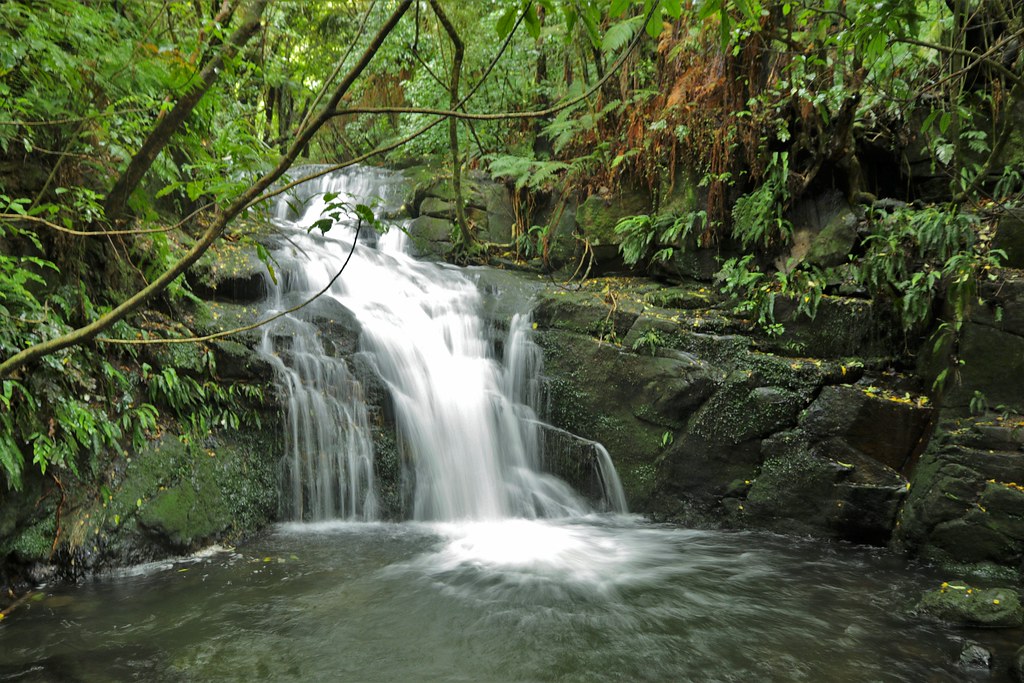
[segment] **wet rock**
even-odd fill
[[[1006,409],[1024,411],[1024,395],[1020,391],[1024,378],[1024,337],[992,327],[971,323],[964,323],[960,339],[959,357],[963,364],[959,366],[959,382],[951,386],[944,400],[944,409],[964,414],[970,411],[970,404],[976,393],[981,395],[988,406],[1002,406]]]
[[[651,213],[652,207],[649,195],[645,192],[639,191],[624,190],[614,195],[595,194],[588,197],[580,204],[576,212],[575,220],[593,248],[611,247],[616,251],[623,237],[615,232],[615,226],[623,218]]]
[[[801,427],[811,434],[822,438],[834,436],[839,437],[856,450],[897,471],[903,471],[909,464],[912,456],[928,425],[932,410],[915,401],[858,385],[826,386],[800,420]]]
[[[512,240],[512,228],[516,220],[516,213],[512,203],[510,192],[503,184],[495,183],[491,183],[483,185],[482,194],[485,203],[486,223],[486,228],[480,231],[479,236],[482,241],[498,244],[509,244]]]
[[[454,224],[447,220],[426,216],[419,216],[410,222],[407,229],[411,242],[412,251],[415,256],[426,257],[442,257],[450,252],[453,248],[451,235],[455,229]]]
[[[274,370],[268,360],[250,348],[240,343],[226,339],[211,341],[211,347],[213,351],[216,364],[216,374],[222,380],[244,381],[260,383],[270,383],[274,377]]]
[[[777,297],[775,305],[775,320],[785,328],[782,334],[774,337],[758,335],[758,348],[784,355],[807,356],[819,358],[886,358],[891,356],[894,343],[893,324],[879,315],[874,304],[864,299],[828,295],[821,298],[814,319],[797,312],[797,301],[787,297]]]
[[[810,244],[806,257],[808,263],[824,268],[841,265],[849,260],[857,235],[858,218],[852,209],[847,206],[843,206],[838,210],[813,239]]]
[[[1001,249],[1006,253],[1005,266],[1013,268],[1024,268],[1024,207],[1009,207],[998,220],[994,237],[992,243],[992,248]]]
[[[1010,670],[1014,680],[1019,682],[1024,683],[1024,645],[1015,652],[1012,660]]]
[[[258,258],[255,246],[249,243],[220,241],[210,248],[186,273],[186,279],[195,295],[205,299],[242,303],[258,302],[267,296],[269,273],[267,265]]]
[[[980,589],[960,581],[944,582],[942,587],[925,594],[917,606],[918,613],[946,622],[962,625],[1007,628],[1020,627],[1024,622],[1024,613],[1017,592],[1010,588],[994,588]]]
[[[1014,446],[1014,450],[981,450],[966,444],[977,443],[978,432],[973,428],[953,429],[947,424],[942,426],[913,473],[909,495],[901,514],[899,530],[895,539],[897,548],[948,566],[964,566],[971,571],[988,572],[993,567],[1004,567],[1016,574],[1024,560],[1024,488],[1018,483],[1024,481],[1024,453]]]
[[[603,339],[616,340],[624,338],[642,312],[641,305],[628,301],[619,301],[597,292],[585,291],[567,291],[560,290],[540,293],[534,315],[539,325],[580,333]]]
[[[992,668],[992,653],[986,648],[975,642],[965,640],[958,661],[958,666],[963,669],[970,670],[987,670]]]
[[[423,215],[452,220],[455,215],[455,207],[453,203],[436,197],[428,197],[424,198],[419,207],[419,215]]]
[[[631,509],[644,509],[653,493],[656,480],[657,460],[676,429],[684,423],[693,405],[690,389],[701,385],[708,368],[697,361],[637,354],[598,341],[589,336],[542,327],[536,339],[544,350],[545,388],[550,414],[546,416],[555,426],[604,445],[612,456],[623,483]]]

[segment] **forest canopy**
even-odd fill
[[[293,164],[405,163],[426,158],[446,170],[456,187],[467,169],[482,170],[504,181],[513,193],[612,194],[622,185],[648,187],[663,208],[674,185],[688,183],[695,188],[691,204],[634,217],[619,224],[625,262],[642,266],[691,245],[736,242],[750,254],[724,263],[722,281],[759,322],[770,328],[775,294],[797,294],[807,315],[836,278],[854,281],[868,296],[891,300],[908,330],[930,323],[936,298],[947,297],[962,315],[979,273],[998,264],[1000,255],[982,239],[987,219],[1018,201],[1024,185],[1024,50],[1024,9],[1005,0],[831,0],[820,3],[744,0],[473,0],[276,0],[11,1],[0,4],[0,466],[8,485],[18,487],[25,464],[76,472],[106,450],[119,450],[155,429],[155,403],[188,414],[205,405],[195,428],[239,422],[238,396],[222,395],[213,383],[174,375],[153,384],[135,343],[192,335],[177,313],[198,304],[183,275],[215,242],[234,239],[267,261],[266,250],[232,231],[296,177]],[[868,209],[890,199],[900,206],[877,217],[853,268],[837,275],[808,267],[771,273],[750,256],[791,238],[789,211],[801,198],[827,188]],[[456,242],[471,256],[483,250],[459,203]],[[532,226],[527,216],[516,230],[544,255],[545,226]],[[159,387],[136,401],[144,382]]]

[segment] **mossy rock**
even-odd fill
[[[615,226],[623,218],[652,213],[652,206],[649,194],[639,191],[623,191],[615,195],[605,196],[595,194],[588,197],[576,209],[575,221],[585,238],[590,242],[591,246],[607,246],[618,247],[623,237],[615,232]]]
[[[1024,625],[1024,614],[1017,591],[1010,588],[975,588],[965,582],[957,581],[943,582],[943,587],[925,594],[917,605],[917,613],[943,621],[959,625],[995,628],[1015,628]]]
[[[452,235],[455,228],[454,224],[448,220],[426,216],[420,216],[410,222],[407,229],[414,255],[422,257],[442,257],[451,252],[454,247],[452,240]]]

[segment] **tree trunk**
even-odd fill
[[[458,141],[458,120],[454,117],[449,117],[449,143],[453,168],[452,179],[457,224],[461,235],[464,247],[468,248],[475,242],[467,223],[461,185],[461,162]],[[459,98],[458,94],[462,63],[464,54],[464,45],[450,21],[436,0],[430,0],[430,4],[453,44],[454,48],[450,89],[450,109],[455,112],[459,105]]]
[[[125,215],[129,198],[138,186],[160,153],[217,79],[226,58],[232,58],[260,28],[260,18],[269,0],[254,0],[248,7],[241,25],[200,72],[196,79],[196,85],[176,102],[173,108],[164,117],[159,119],[125,170],[117,180],[105,199],[104,208],[107,219],[112,222],[122,219]]]

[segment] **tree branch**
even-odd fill
[[[201,257],[221,235],[229,223],[249,207],[269,187],[284,174],[316,132],[331,118],[331,113],[364,70],[411,4],[413,0],[402,0],[371,42],[358,62],[343,79],[322,111],[294,141],[276,166],[258,180],[217,216],[213,223],[186,254],[148,285],[111,310],[91,323],[49,340],[30,346],[0,363],[0,378],[9,377],[36,360],[65,348],[87,342],[140,307],[163,290]]]
[[[254,0],[249,6],[241,25],[230,37],[217,54],[203,68],[198,75],[195,85],[177,101],[172,109],[164,116],[159,118],[140,148],[133,157],[108,194],[104,204],[107,220],[116,221],[123,218],[129,199],[162,150],[216,81],[226,59],[232,58],[249,40],[261,26],[260,18],[269,0]]]

